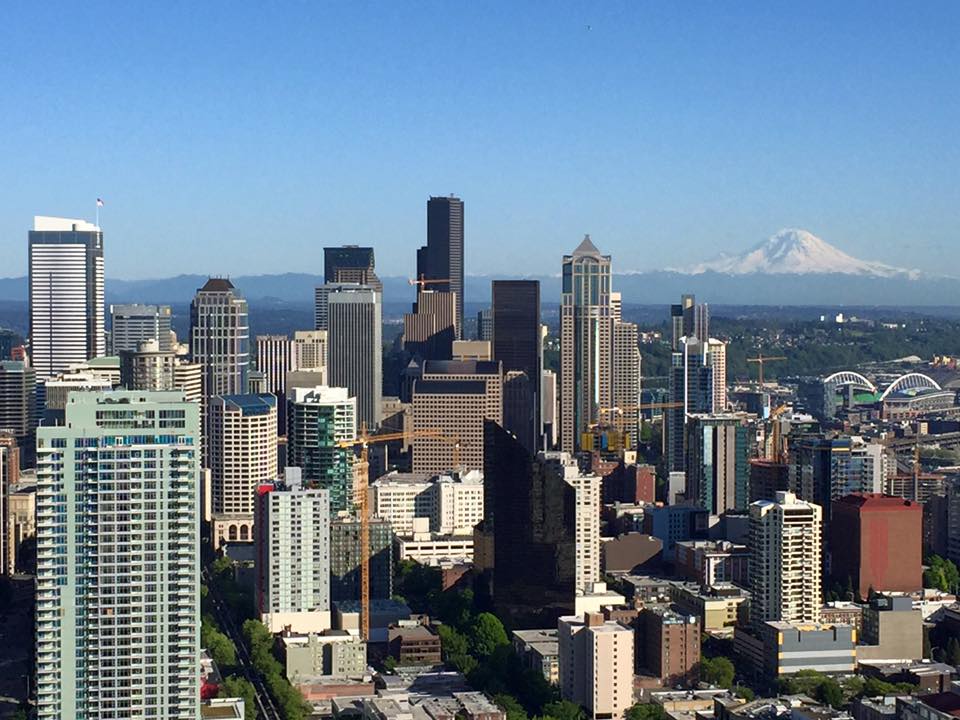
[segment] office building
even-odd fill
[[[750,458],[754,453],[756,433],[753,416],[743,413],[721,414],[692,414],[687,417],[686,432],[686,455],[685,470],[686,486],[685,497],[705,508],[713,515],[721,515],[731,510],[745,511],[749,503]]]
[[[892,595],[879,593],[873,595],[863,610],[862,623],[861,643],[857,648],[857,660],[900,660],[919,659],[924,657],[924,624],[923,613],[919,608],[915,609],[911,597],[907,595]]]
[[[122,304],[110,306],[111,318],[111,350],[113,355],[119,355],[125,351],[136,351],[140,343],[151,340],[156,341],[160,351],[172,351],[171,307],[159,305]]]
[[[120,385],[128,390],[155,391],[181,390],[189,402],[203,402],[202,388],[203,378],[203,369],[201,364],[187,361],[186,357],[171,350],[160,350],[156,340],[148,340],[140,343],[134,351],[122,351],[120,355]]]
[[[13,437],[20,449],[21,463],[27,464],[34,455],[34,432],[37,425],[36,374],[34,369],[22,361],[0,361],[0,431]]]
[[[276,399],[272,394],[259,395],[226,395],[210,397],[207,410],[210,433],[208,444],[205,450],[211,474],[212,525],[210,535],[215,550],[226,542],[252,542],[256,491],[259,486],[274,481],[277,473],[277,416]]]
[[[203,366],[203,394],[206,399],[218,395],[241,395],[248,392],[250,349],[249,323],[247,302],[229,280],[221,278],[210,278],[197,292],[191,304],[190,344],[192,361]]]
[[[8,575],[16,573],[36,574],[36,555],[35,548],[36,526],[36,479],[26,480],[6,485],[5,513],[2,544],[2,566],[0,572]],[[0,448],[4,452],[10,448]]]
[[[292,365],[296,371],[321,371],[326,372],[327,362],[327,332],[322,330],[311,330],[307,331],[295,331],[291,349]]]
[[[496,423],[487,421],[485,425],[484,521],[475,538],[475,553],[478,544],[492,539],[494,561],[492,575],[493,598],[498,614],[509,619],[513,627],[542,627],[552,625],[560,615],[568,614],[574,607],[577,594],[589,591],[600,579],[600,537],[599,533],[600,477],[582,473],[568,454],[560,452],[541,452],[533,459],[519,441]]]
[[[707,363],[711,371],[712,402],[711,413],[722,413],[727,411],[726,357],[727,353],[727,343],[714,338],[709,338],[707,345]]]
[[[749,569],[751,592],[750,621],[757,630],[761,629],[764,623],[771,621],[790,623],[819,623],[822,603],[821,560],[821,509],[818,505],[800,500],[792,493],[780,492],[775,501],[759,501],[750,505],[750,532],[748,545],[752,552]]]
[[[286,374],[295,369],[292,354],[292,344],[287,335],[260,335],[256,337],[257,369],[263,373],[266,387],[265,391],[273,394],[280,398],[284,394]]]
[[[320,633],[296,634],[284,632],[279,638],[286,677],[295,685],[318,678],[358,678],[367,674],[367,658],[366,643],[358,637],[342,630],[327,630]]]
[[[657,506],[645,506],[643,517],[643,532],[662,541],[664,558],[669,560],[674,558],[674,547],[677,542],[691,540],[706,540],[709,532],[709,511],[694,504],[685,504],[681,505]]]
[[[615,416],[607,418],[614,421],[617,429],[624,437],[623,442],[628,449],[635,448],[639,440],[640,418],[640,395],[641,359],[639,351],[637,325],[633,323],[614,321],[612,329],[612,372],[611,407],[617,408]]]
[[[254,529],[256,582],[255,599],[261,621],[274,633],[288,628],[294,632],[318,632],[330,628],[330,498],[327,489],[307,488],[302,484],[298,468],[287,467],[285,480],[258,488]]]
[[[36,688],[37,718],[196,718],[199,714],[199,452],[199,408],[178,393],[117,392],[72,394],[68,401],[65,425],[38,429],[37,511]]]
[[[542,674],[545,680],[552,685],[559,685],[558,638],[558,630],[554,628],[545,629],[519,630],[512,631],[512,645],[523,666],[527,669],[533,670]]]
[[[557,374],[551,370],[544,370],[542,374],[541,387],[542,392],[541,415],[545,444],[547,449],[552,449],[556,447],[559,441],[559,411]]]
[[[741,545],[724,540],[685,540],[675,543],[676,567],[679,574],[703,587],[709,587],[731,583],[744,587],[749,587],[749,569],[750,551],[745,545]]]
[[[535,452],[538,446],[537,419],[537,414],[536,388],[525,372],[514,370],[504,373],[503,384],[503,426],[517,437],[528,451]]]
[[[351,397],[356,397],[358,421],[372,431],[379,426],[382,416],[382,305],[380,293],[370,287],[339,285],[328,295],[328,381],[330,386],[347,388]]]
[[[624,717],[626,711],[634,704],[633,691],[634,669],[634,631],[614,621],[605,621],[602,614],[588,613],[582,616],[565,616],[558,620],[558,637],[560,688],[562,698],[585,708],[587,718],[595,720]]]
[[[483,432],[484,419],[503,424],[503,383],[500,363],[493,361],[452,361],[425,361],[422,367],[421,379],[414,382],[412,402],[414,436],[413,443],[413,472],[425,474],[441,473],[462,468],[466,470],[482,468],[484,455]],[[416,436],[417,432],[434,431],[430,434]]]
[[[878,494],[883,492],[883,484],[887,468],[883,444],[876,442],[869,442],[857,436],[846,438],[838,438],[831,443],[831,502],[853,493],[869,493]]]
[[[774,680],[783,676],[811,670],[821,673],[834,674],[852,674],[856,667],[857,658],[856,631],[850,626],[771,621],[763,624],[759,656],[751,658],[756,669],[760,670],[767,679]],[[735,642],[747,639],[737,628]]]
[[[695,687],[698,681],[699,672],[701,637],[699,618],[695,615],[680,613],[666,606],[651,605],[640,613],[636,622],[637,669],[658,678],[664,687]]]
[[[369,286],[382,294],[382,284],[375,271],[375,256],[373,248],[347,245],[336,247],[324,247],[324,283],[352,283]]]
[[[472,470],[465,473],[439,474],[428,478],[422,475],[393,472],[378,479],[372,483],[372,504],[374,516],[390,521],[396,535],[406,537],[413,533],[414,519],[421,518],[428,520],[428,531],[444,535],[464,535],[471,534],[475,525],[484,519],[484,487],[482,471]]]
[[[540,407],[541,398],[540,385],[542,362],[540,302],[540,283],[535,280],[494,280],[492,284],[492,358],[501,363],[505,375],[515,371],[526,375],[530,398],[528,402],[532,411],[528,420],[522,413],[513,412],[512,415],[520,415],[511,428],[519,437],[532,439],[535,444],[524,444],[532,452],[539,448],[539,439],[541,432]],[[531,427],[526,429],[528,423]]]
[[[669,471],[683,472],[685,468],[686,453],[685,449],[686,425],[689,415],[713,412],[714,394],[713,384],[714,374],[710,363],[707,344],[692,336],[679,339],[679,349],[672,353],[669,379],[670,401],[680,405],[665,409],[666,451]]]
[[[332,519],[330,526],[330,595],[333,602],[339,604],[345,601],[359,601],[361,590],[360,563],[360,521],[353,517],[342,515]],[[376,518],[371,520],[369,528],[370,599],[388,600],[393,594],[393,556],[394,534],[389,522]]]
[[[417,250],[417,279],[437,281],[429,286],[434,290],[454,293],[456,297],[456,331],[461,334],[463,327],[464,278],[464,204],[462,200],[452,195],[447,197],[430,197],[427,204],[427,244]]]
[[[477,312],[477,320],[476,339],[483,341],[493,341],[493,313],[492,308],[484,308]]]
[[[29,232],[29,284],[31,364],[39,378],[46,379],[68,370],[70,366],[106,354],[103,235],[99,227],[82,220],[42,216],[35,216],[33,230]]]
[[[448,360],[452,358],[452,346],[461,333],[457,325],[457,307],[455,294],[419,287],[412,313],[404,314],[404,325],[403,346],[405,351],[418,360]]]
[[[893,496],[870,493],[856,493],[835,500],[832,504],[830,543],[831,575],[845,587],[848,581],[860,598],[867,599],[872,592],[914,592],[922,589],[922,541],[923,509],[920,503]]]
[[[560,376],[561,424],[560,435],[561,449],[571,453],[579,449],[580,437],[590,424],[598,421],[601,408],[611,408],[611,361],[612,323],[610,297],[611,287],[611,257],[602,254],[586,235],[580,245],[570,254],[563,257],[561,311],[561,371]]]
[[[329,493],[331,512],[335,513],[352,507],[354,500],[354,455],[352,447],[339,447],[338,443],[354,440],[357,436],[357,418],[356,399],[350,396],[346,388],[320,387],[310,388],[290,388],[287,397],[287,465],[300,468],[304,478],[311,486],[326,489]]]

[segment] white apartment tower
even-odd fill
[[[262,622],[273,632],[281,632],[286,626],[295,632],[319,632],[330,627],[330,506],[329,493],[326,489],[306,488],[301,484],[299,468],[287,468],[285,480],[261,489],[257,497],[257,510],[255,526],[256,601]]]
[[[38,558],[36,613],[37,716],[45,720],[129,718],[192,719],[199,718],[199,407],[176,392],[73,392],[67,403],[64,426],[39,428],[37,440],[37,536]]]
[[[260,485],[273,482],[277,474],[277,409],[275,395],[233,395],[215,396],[209,400],[208,409],[209,444],[205,449],[211,475],[212,499],[212,540],[215,550],[225,542],[251,542],[253,538],[254,508],[257,489]]]
[[[635,447],[639,439],[640,417],[639,409],[640,395],[641,359],[638,342],[639,338],[637,324],[615,320],[612,329],[613,344],[612,351],[612,384],[611,395],[612,407],[618,408],[616,416],[604,418],[614,422],[618,429],[630,437],[629,449]]]
[[[727,410],[726,358],[727,342],[710,337],[707,343],[707,352],[706,361],[712,372],[712,413],[723,413]]]
[[[39,380],[50,378],[67,371],[69,367],[106,354],[103,235],[99,227],[83,220],[41,216],[35,216],[33,230],[29,232],[29,284],[31,361]]]
[[[634,657],[634,631],[614,621],[605,621],[601,614],[587,613],[582,616],[566,616],[558,619],[558,659],[561,695],[563,699],[583,706],[592,720],[623,718],[626,711],[633,705]]]
[[[749,532],[751,600],[750,613],[752,626],[759,628],[766,622],[819,623],[822,597],[821,562],[821,539],[822,511],[820,505],[800,500],[791,492],[777,492],[776,501],[761,500],[750,505],[750,528]]]

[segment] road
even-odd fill
[[[209,590],[209,596],[212,602],[216,619],[222,630],[236,645],[238,664],[243,675],[254,687],[259,720],[285,720],[276,706],[259,672],[254,667],[246,641],[241,630],[237,626],[232,610],[223,599],[213,582],[208,568],[203,567],[203,578]]]

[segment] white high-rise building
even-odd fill
[[[750,617],[753,628],[761,628],[764,622],[777,621],[792,623],[819,623],[822,602],[821,554],[822,511],[820,505],[800,500],[791,492],[777,492],[776,501],[761,500],[750,505],[750,528],[749,532],[751,597]]]
[[[209,434],[209,443],[205,450],[211,476],[212,522],[211,537],[215,550],[225,542],[252,542],[255,498],[259,485],[274,482],[278,471],[277,450],[277,413],[276,398],[271,394],[257,395],[226,395],[211,397],[207,409]]]
[[[295,331],[291,353],[293,368],[300,371],[309,370],[322,370],[325,374],[327,366],[327,332],[323,330],[313,330],[311,331]]]
[[[421,474],[411,474],[392,472],[376,480],[372,485],[374,513],[377,517],[388,520],[397,536],[410,536],[413,532],[414,518],[425,518],[429,520],[429,531],[443,535],[464,535],[471,534],[475,525],[482,521],[484,516],[483,476],[481,471],[472,470],[463,474],[444,474],[428,477]]]
[[[614,621],[605,621],[603,615],[587,612],[584,616],[563,616],[558,620],[558,659],[561,695],[563,699],[583,706],[591,720],[623,718],[625,713],[634,703],[633,691],[634,671],[634,631]]]
[[[257,497],[257,511],[254,531],[256,550],[256,599],[262,622],[273,632],[282,632],[286,626],[294,632],[320,632],[330,627],[330,510],[329,492],[325,489],[303,488],[299,468],[287,467],[285,480],[261,490]]]
[[[29,232],[29,281],[31,360],[39,380],[54,377],[71,366],[106,354],[103,235],[99,227],[83,220],[41,216],[35,216],[33,230]]]
[[[264,374],[266,391],[274,394],[280,397],[284,394],[286,374],[295,369],[293,363],[291,341],[286,335],[260,335],[256,337],[257,369]]]
[[[197,292],[191,304],[190,344],[192,360],[203,365],[203,392],[206,397],[229,394],[244,394],[248,391],[250,350],[248,307],[247,302],[229,280],[221,278],[211,278]]]
[[[886,475],[887,465],[884,445],[877,442],[867,442],[862,437],[852,436],[848,445],[844,443],[835,443],[830,455],[831,471],[831,499],[835,500],[855,492],[876,493],[882,492]]]
[[[615,321],[612,328],[613,343],[612,352],[612,388],[611,392],[612,406],[619,409],[613,417],[608,416],[604,419],[612,420],[617,428],[629,436],[628,450],[635,448],[639,440],[640,416],[638,405],[640,401],[641,358],[638,341],[638,327],[634,323]]]
[[[126,718],[195,719],[199,717],[199,407],[176,392],[74,392],[67,401],[65,425],[41,427],[37,434],[37,597],[36,602],[37,716],[45,720]]]
[[[126,351],[136,351],[141,343],[152,340],[156,342],[160,351],[172,351],[173,335],[171,327],[172,315],[170,306],[133,304],[110,305],[111,321],[111,351],[114,356]]]
[[[724,413],[727,408],[726,359],[727,343],[714,338],[709,338],[707,345],[706,361],[712,372],[712,413]]]

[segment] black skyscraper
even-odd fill
[[[513,418],[505,416],[505,423],[520,439],[533,438],[537,446],[528,445],[527,449],[532,452],[539,448],[540,425],[541,344],[540,337],[540,281],[526,280],[492,281],[492,314],[493,336],[492,349],[493,359],[502,362],[505,376],[513,370],[526,373],[533,413],[524,413],[523,419],[532,418],[533,427],[518,431]]]
[[[464,256],[464,207],[462,199],[452,196],[447,197],[430,197],[427,207],[427,245],[417,251],[417,278],[440,280],[448,280],[448,282],[429,284],[429,290],[456,292],[457,318],[457,337],[462,337],[463,328]]]

